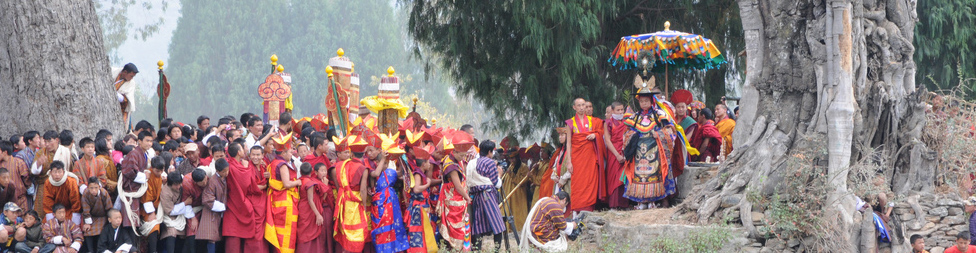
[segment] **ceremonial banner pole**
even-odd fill
[[[278,120],[282,111],[286,108],[285,102],[291,95],[291,88],[289,84],[285,82],[282,76],[275,72],[283,72],[284,70],[283,66],[277,64],[277,58],[274,54],[271,58],[274,69],[271,74],[268,75],[263,83],[258,86],[258,94],[263,100],[263,114],[265,123],[274,126],[278,126]]]
[[[170,93],[170,86],[166,77],[163,71],[164,62],[161,60],[157,62],[158,67],[159,77],[159,82],[157,86],[157,96],[159,97],[158,112],[158,123],[161,124],[162,120],[168,117],[166,107],[168,97]]]
[[[340,138],[345,137],[349,129],[347,124],[348,122],[345,116],[346,112],[344,108],[348,101],[346,93],[334,80],[333,68],[327,65],[326,70],[328,77],[328,91],[325,104],[329,112],[328,118],[330,126],[334,126],[337,134]]]

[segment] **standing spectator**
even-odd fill
[[[736,121],[728,115],[729,112],[728,107],[724,104],[717,104],[715,107],[716,127],[719,131],[722,137],[722,144],[724,147],[721,157],[725,157],[733,151],[733,145],[732,134],[734,130]]]
[[[183,178],[178,172],[171,172],[167,174],[166,187],[163,187],[160,196],[160,215],[164,216],[163,220],[166,225],[165,229],[162,229],[160,237],[167,252],[176,252],[177,237],[184,237],[186,228],[186,220],[184,216],[185,208],[185,204],[180,201],[181,197]]]
[[[221,235],[220,231],[222,215],[226,208],[226,178],[228,174],[228,163],[223,157],[214,161],[216,173],[208,178],[207,186],[201,195],[203,202],[203,210],[196,233],[196,240],[206,241],[207,249],[209,253],[214,253],[216,250],[216,243],[221,240]],[[240,150],[240,143],[233,143],[230,144]]]
[[[498,204],[498,192],[495,186],[497,185],[499,180],[498,173],[497,164],[493,158],[493,152],[496,146],[491,140],[487,140],[480,143],[480,157],[471,164],[476,164],[475,171],[468,171],[468,184],[472,200],[471,204],[472,214],[471,220],[472,250],[477,251],[481,251],[482,238],[488,236],[492,236],[495,244],[494,251],[497,252],[501,246],[502,237],[506,229],[502,217]]]

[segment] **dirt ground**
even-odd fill
[[[595,213],[594,215],[598,215],[604,217],[608,223],[622,224],[641,225],[668,224],[691,224],[684,220],[672,220],[672,217],[677,210],[676,206],[671,208],[658,208],[642,210],[637,210],[619,211],[613,210]]]

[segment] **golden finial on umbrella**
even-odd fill
[[[391,66],[389,66],[387,70],[387,72],[391,77],[394,76],[395,71],[393,67]]]
[[[344,55],[344,50],[341,48],[340,47],[337,51],[337,55],[340,57],[343,57]]]
[[[669,26],[670,28],[670,23],[671,22],[667,21],[664,23],[664,27],[665,31],[670,31]]]
[[[162,68],[163,70],[164,62],[161,60],[157,62],[158,68],[159,69],[161,70]]]
[[[277,65],[277,71],[279,72],[283,72],[284,70],[284,69],[283,65]]]
[[[277,58],[276,54],[273,54],[270,59],[271,61],[271,65],[277,65],[278,57]]]
[[[333,70],[331,66],[327,66],[325,69],[325,70],[329,77],[332,77],[333,75]]]

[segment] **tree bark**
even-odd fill
[[[825,233],[816,236],[834,244],[830,251],[857,252],[861,246],[861,236],[870,234],[860,230],[862,220],[855,209],[855,194],[851,189],[857,183],[849,173],[853,161],[868,160],[884,169],[885,187],[904,193],[899,187],[907,187],[917,191],[932,191],[932,180],[919,171],[930,169],[934,156],[926,155],[927,148],[918,140],[924,121],[924,108],[919,94],[925,93],[915,88],[912,39],[915,19],[915,3],[910,0],[811,0],[789,1],[765,0],[738,0],[746,42],[746,74],[738,121],[734,134],[735,150],[720,168],[718,175],[729,173],[724,177],[716,177],[699,186],[682,208],[701,223],[713,222],[734,210],[738,210],[744,227],[755,237],[759,235],[750,215],[759,211],[747,200],[725,210],[719,206],[724,198],[754,191],[768,197],[777,192],[777,186],[786,176],[783,169],[788,157],[818,142],[826,144],[825,164],[812,164],[808,166],[826,166],[828,187],[822,218],[831,225]]]
[[[31,130],[72,130],[76,136],[93,136],[100,129],[107,129],[121,136],[121,114],[112,85],[109,63],[103,44],[102,32],[92,0],[75,1],[61,0],[45,1],[23,0],[0,0],[0,91],[0,106],[4,111],[0,116],[0,135],[6,136]]]

